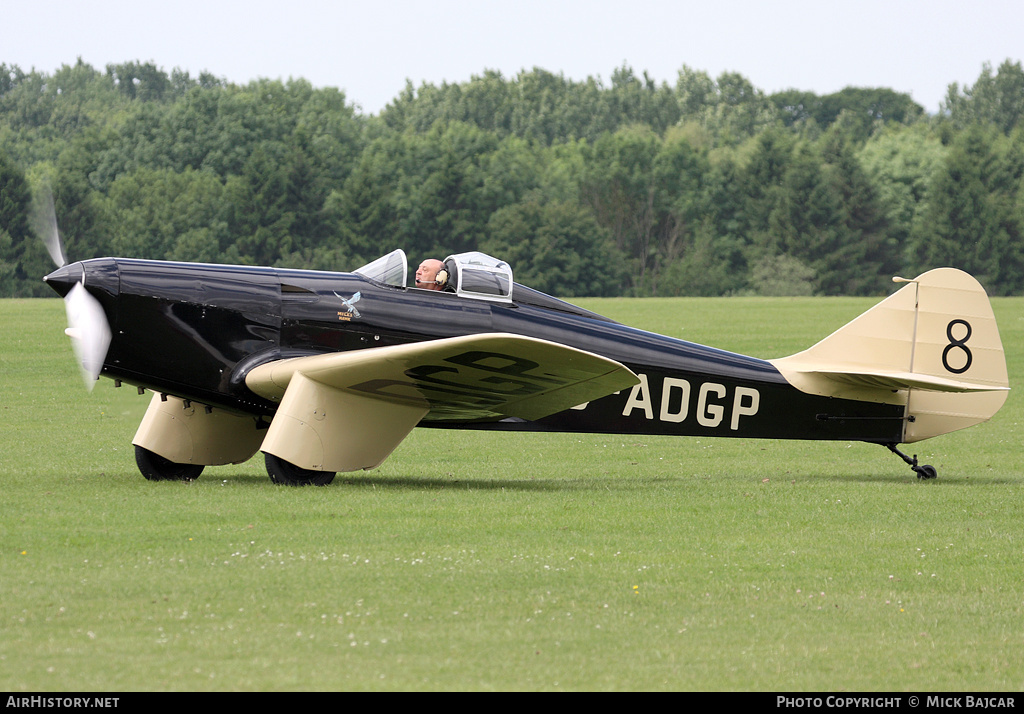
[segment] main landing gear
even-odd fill
[[[332,482],[336,474],[332,472],[319,471],[302,468],[269,453],[264,452],[266,468],[271,481],[277,484],[293,486],[304,486],[308,485],[325,486]]]
[[[143,447],[136,445],[135,450],[136,463],[143,476],[149,481],[173,481],[188,482],[196,480],[204,470],[204,464],[175,463]],[[273,455],[264,453],[267,472],[272,482],[276,484],[292,486],[325,486],[331,483],[335,477],[336,473],[304,469]]]
[[[135,450],[136,463],[141,473],[147,480],[156,481],[195,481],[204,470],[204,466],[200,464],[175,463],[143,447],[136,445]]]
[[[887,448],[906,462],[917,475],[918,479],[929,480],[937,478],[937,470],[931,465],[918,465],[918,459],[916,453],[912,458],[900,451],[894,443],[886,444]]]

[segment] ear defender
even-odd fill
[[[443,288],[446,287],[449,279],[449,273],[447,268],[440,268],[435,277],[435,283]]]

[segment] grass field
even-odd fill
[[[0,691],[303,690],[551,690],[1024,691],[1024,458],[1021,447],[1022,400],[1015,392],[991,423],[908,447],[939,470],[938,480],[924,483],[884,448],[863,444],[416,431],[378,471],[339,476],[329,488],[273,487],[258,458],[239,466],[209,468],[195,483],[146,482],[136,471],[130,441],[149,399],[102,379],[91,394],[83,389],[66,339],[60,300],[2,301],[0,313]],[[580,300],[581,305],[640,327],[764,358],[804,349],[875,302],[870,299]],[[1024,298],[994,300],[1014,387],[1024,385]]]

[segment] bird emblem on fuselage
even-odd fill
[[[361,293],[357,292],[350,298],[346,299],[334,291],[335,296],[341,301],[345,309],[338,312],[338,316],[339,320],[349,321],[353,318],[360,318],[361,316],[355,305],[361,298]]]

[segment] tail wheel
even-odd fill
[[[916,453],[912,458],[900,451],[895,443],[890,443],[885,446],[895,454],[904,460],[917,475],[918,479],[925,480],[937,479],[937,469],[933,466],[928,464],[920,465]]]
[[[276,484],[292,486],[325,486],[331,483],[335,477],[335,473],[302,468],[269,453],[264,453],[267,472],[272,482]]]
[[[156,481],[192,481],[199,477],[205,466],[201,464],[187,464],[173,462],[143,447],[136,445],[135,450],[136,463],[141,473],[147,480]]]

